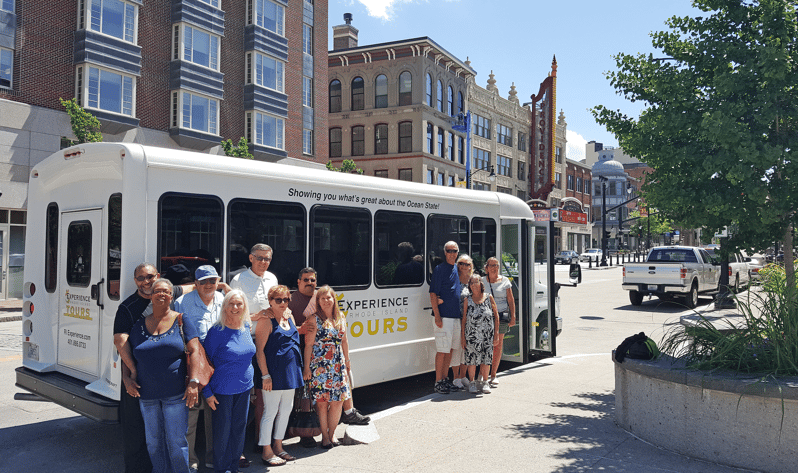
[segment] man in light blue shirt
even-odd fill
[[[175,304],[175,310],[183,314],[184,322],[196,326],[200,340],[203,344],[209,328],[219,320],[224,296],[218,291],[220,278],[215,268],[210,265],[202,265],[195,272],[195,283],[196,290],[178,298]],[[200,410],[204,411],[206,454],[206,466],[212,466],[213,462],[212,411],[207,406],[204,396],[200,396],[198,404],[189,410],[189,427],[186,435],[189,445],[189,465],[192,472],[198,471],[198,460],[195,449],[196,429]]]

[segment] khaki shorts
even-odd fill
[[[443,326],[439,328],[435,323],[433,317],[433,332],[435,337],[436,349],[437,353],[452,353],[452,360],[449,366],[459,366],[463,361],[463,352],[461,336],[461,319],[441,318]]]

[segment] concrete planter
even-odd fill
[[[622,428],[657,446],[689,456],[731,466],[769,472],[795,472],[798,459],[798,378],[762,381],[755,377],[727,376],[686,370],[672,358],[664,357],[658,361],[643,361],[627,359],[622,363],[615,362],[615,393],[617,422]]]

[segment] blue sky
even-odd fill
[[[692,8],[690,0],[496,0],[329,0],[329,49],[333,48],[331,26],[343,24],[343,13],[353,13],[353,24],[359,31],[359,45],[365,45],[428,36],[461,60],[470,59],[472,67],[477,71],[476,83],[485,88],[492,69],[501,95],[505,98],[514,82],[521,102],[530,101],[530,96],[538,92],[540,83],[550,71],[552,57],[556,54],[558,65],[557,108],[565,113],[568,129],[568,158],[579,160],[584,157],[584,143],[593,140],[617,147],[617,139],[594,121],[588,109],[600,104],[636,117],[642,104],[629,102],[616,95],[603,73],[615,69],[614,53],[657,53],[651,45],[650,32],[666,30],[665,19],[674,16],[700,16],[702,12]]]

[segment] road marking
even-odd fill
[[[22,358],[22,356],[20,353],[19,355],[15,355],[7,357],[1,358],[0,357],[0,362],[18,360]]]

